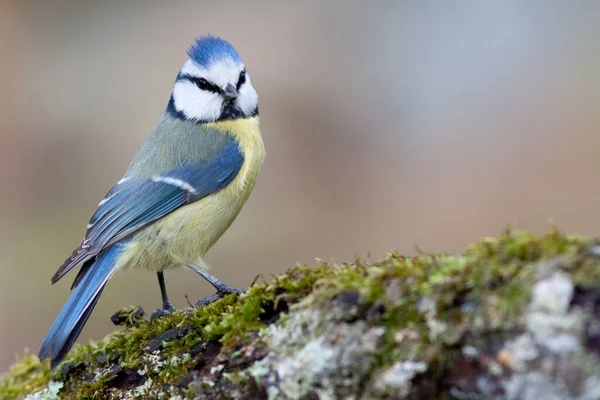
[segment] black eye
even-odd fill
[[[198,87],[202,90],[209,90],[211,86],[209,82],[205,79],[204,78],[200,78],[195,81],[195,82]]]
[[[243,71],[241,71],[238,82],[236,86],[236,89],[239,90],[242,84],[244,84],[246,81],[246,74],[244,69]]]

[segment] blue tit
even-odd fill
[[[233,222],[251,193],[265,157],[265,150],[259,128],[258,97],[244,64],[235,49],[225,40],[210,35],[198,38],[188,51],[189,58],[177,76],[168,105],[154,129],[141,146],[124,175],[100,202],[88,225],[85,235],[80,245],[51,278],[53,284],[78,266],[82,265],[72,285],[74,290],[45,337],[39,353],[40,359],[51,358],[52,368],[62,361],[76,340],[95,306],[109,278],[119,271],[136,268],[147,268],[157,274],[162,297],[163,307],[152,315],[168,314],[174,309],[166,293],[163,271],[175,267],[186,266],[198,273],[217,289],[216,298],[228,293],[239,293],[208,273],[202,257]]]

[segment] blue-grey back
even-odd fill
[[[133,159],[125,175],[141,179],[148,178],[158,172],[167,172],[187,164],[209,162],[219,155],[227,141],[229,139],[225,133],[214,128],[207,128],[205,124],[173,118],[166,112],[161,117],[153,131],[144,142]]]

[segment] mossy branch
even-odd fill
[[[510,229],[497,238],[484,238],[457,255],[436,254],[405,257],[393,252],[381,261],[337,265],[323,262],[314,269],[300,265],[264,284],[254,285],[244,296],[229,296],[204,308],[178,312],[148,324],[136,310],[127,310],[115,318],[128,327],[94,344],[77,346],[55,372],[33,355],[26,354],[0,382],[0,399],[152,398],[255,399],[336,399],[509,398],[513,399],[556,398],[600,399],[600,243],[583,237],[567,236],[556,230],[542,237]]]

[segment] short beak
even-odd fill
[[[239,94],[235,87],[231,84],[227,84],[227,85],[223,90],[223,95],[226,100],[231,100],[236,99],[239,95]]]

